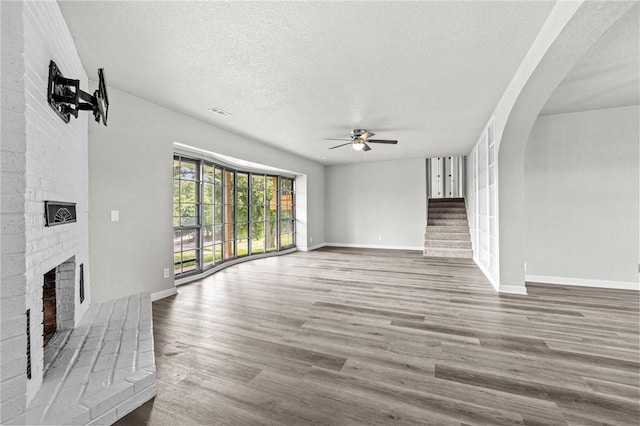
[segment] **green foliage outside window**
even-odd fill
[[[188,246],[184,246],[184,239],[174,240],[174,260],[176,274],[194,271],[201,267],[206,269],[221,261],[235,257],[275,250],[279,247],[294,245],[293,214],[293,179],[231,170],[195,160],[174,157],[174,226],[177,233],[181,230],[195,236]]]

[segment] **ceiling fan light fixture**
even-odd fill
[[[364,149],[364,145],[365,146],[363,141],[354,141],[352,145],[353,149],[356,151],[361,151]]]
[[[325,140],[333,140],[346,141],[346,142],[329,148],[330,150],[350,145],[354,151],[360,151],[367,152],[373,150],[369,144],[388,144],[395,145],[399,142],[397,140],[375,139],[369,139],[376,134],[364,129],[355,129],[351,131],[351,138],[325,138]]]

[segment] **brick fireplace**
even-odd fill
[[[90,84],[57,2],[0,1],[0,42],[2,47],[0,153],[3,162],[0,171],[0,276],[2,284],[0,288],[0,386],[2,393],[0,424],[110,424],[155,395],[155,368],[150,297],[148,293],[96,304],[91,304],[88,210],[89,206],[88,135],[89,116],[83,114],[67,123],[63,122],[47,103],[48,64],[53,59],[65,76],[80,80],[80,90],[87,91]],[[44,211],[53,204],[75,206],[75,220],[47,222]]]
[[[90,303],[88,212],[88,120],[86,116],[66,125],[47,104],[46,93],[49,61],[54,59],[64,73],[83,82],[82,90],[87,90],[88,80],[68,29],[56,2],[19,2],[0,2],[2,61],[1,87],[2,125],[0,131],[2,164],[0,186],[2,259],[1,272],[2,288],[0,293],[1,313],[1,357],[3,399],[0,411],[0,424],[24,423],[24,413],[41,386],[45,375],[46,353],[44,346],[45,335],[50,347],[63,330],[72,330],[88,310]],[[45,203],[48,199],[76,203],[77,222],[47,228],[45,218]],[[81,304],[79,290],[79,264],[83,264],[87,299]],[[51,280],[54,273],[49,271],[55,271],[54,293],[45,294],[45,276]],[[44,307],[55,300],[55,322],[51,307]]]

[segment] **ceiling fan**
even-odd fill
[[[396,144],[399,142],[396,140],[368,139],[376,134],[365,129],[355,129],[351,131],[351,137],[347,139],[345,138],[325,138],[325,140],[335,140],[350,141],[330,148],[328,149],[333,149],[347,145],[351,145],[354,150],[359,151],[368,151],[372,148],[367,144],[371,143],[390,144]]]

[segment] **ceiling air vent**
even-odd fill
[[[232,114],[220,108],[216,107],[213,107],[209,109],[209,111],[224,117],[228,117],[232,116]]]

